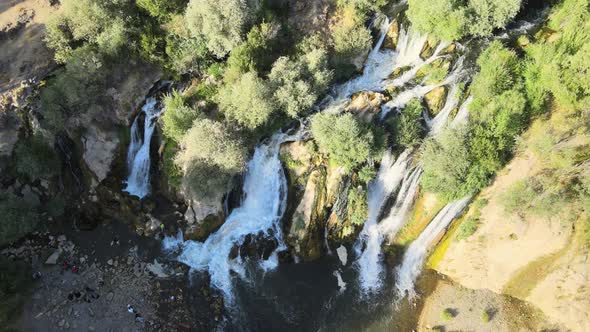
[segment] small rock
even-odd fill
[[[88,308],[88,312],[91,317],[94,317],[95,316],[95,312],[90,308]],[[111,294],[113,293],[108,293]],[[108,300],[108,295],[107,298]],[[111,298],[112,300],[112,297]]]
[[[106,301],[112,301],[114,296],[114,293],[113,292],[109,292],[107,295],[106,299],[108,300]]]
[[[66,319],[62,319],[58,324],[59,327],[64,327],[65,323],[66,323],[65,320]]]
[[[58,242],[65,242],[66,240],[66,236],[64,235],[60,235],[57,239]]]
[[[111,259],[110,258],[107,262],[108,265],[111,266],[113,265],[113,260]]]
[[[57,264],[57,262],[62,252],[60,249],[57,249],[49,256],[45,262],[45,264],[49,265],[53,265]]]

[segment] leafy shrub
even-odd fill
[[[481,314],[481,318],[482,322],[487,323],[491,322],[492,316],[490,313],[491,310],[486,309],[484,310],[483,310]]]
[[[220,109],[226,117],[236,121],[247,128],[254,129],[267,123],[276,107],[272,98],[272,92],[267,83],[258,77],[255,72],[250,72],[241,76],[235,83],[222,87],[219,92],[218,99]]]
[[[373,179],[374,179],[377,174],[377,173],[374,167],[368,165],[364,165],[359,171],[358,174],[359,180],[366,184],[367,184]]]
[[[210,196],[224,189],[229,177],[242,171],[245,167],[247,156],[247,151],[242,142],[227,128],[223,124],[207,119],[198,119],[183,138],[181,145],[182,149],[176,157],[176,163],[188,179],[190,187],[197,195]]]
[[[48,178],[58,173],[60,168],[59,160],[56,155],[54,150],[49,146],[47,144],[42,136],[35,135],[26,139],[19,141],[16,146],[14,151],[16,164],[16,170],[18,174],[32,180],[43,178]]]
[[[170,15],[182,12],[185,8],[188,0],[136,0],[137,6],[147,11],[151,16],[159,18],[163,20],[167,19]]]
[[[423,121],[423,116],[424,108],[419,99],[412,99],[405,107],[399,116],[395,119],[395,142],[405,148],[413,147],[419,144],[421,140],[425,135],[426,131],[422,123]]]
[[[240,0],[191,0],[186,10],[185,17],[189,29],[193,36],[203,36],[206,41],[208,49],[214,54],[219,57],[223,57],[242,41],[247,27],[254,19],[256,14],[260,7],[261,2],[257,0],[244,1]]]
[[[352,64],[360,56],[367,54],[371,46],[372,38],[369,30],[363,24],[363,18],[354,7],[346,7],[340,11],[339,17],[335,24],[330,27],[331,30],[333,47],[336,55],[336,64]]]
[[[446,321],[453,319],[455,317],[455,313],[452,309],[448,308],[445,308],[441,313],[441,318]]]
[[[331,159],[337,164],[342,166],[349,170],[354,168],[369,158],[375,151],[375,138],[374,133],[351,114],[337,115],[325,113],[320,113],[313,116],[311,122],[311,131],[321,151],[328,154]]]
[[[164,108],[164,112],[161,117],[162,125],[162,130],[167,137],[171,138],[177,142],[180,142],[185,133],[192,127],[194,120],[199,117],[199,111],[190,107],[185,104],[184,97],[178,91],[174,90],[171,94],[166,95],[163,100]]]
[[[366,220],[368,216],[368,211],[367,194],[366,190],[361,187],[355,188],[350,188],[348,194],[348,199],[347,210],[348,218],[353,225],[363,225]]]
[[[479,219],[475,217],[471,216],[462,222],[457,231],[456,236],[457,240],[461,240],[466,239],[473,235],[477,230],[479,225]]]
[[[192,36],[188,29],[186,21],[180,16],[174,16],[167,25],[167,30],[165,52],[167,58],[164,65],[168,69],[178,74],[187,73],[200,73],[211,64],[210,55],[205,39],[201,36]]]

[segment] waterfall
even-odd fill
[[[429,248],[433,242],[450,223],[454,219],[465,209],[471,199],[471,195],[447,204],[436,216],[429,224],[426,228],[408,248],[404,256],[401,266],[396,269],[396,287],[398,294],[402,297],[406,295],[411,299],[415,297],[414,282],[420,273],[425,258]]]
[[[405,174],[401,187],[396,198],[395,203],[390,211],[388,216],[379,223],[374,222],[364,227],[361,236],[357,242],[364,240],[365,248],[357,261],[359,268],[359,279],[361,288],[367,292],[375,291],[381,287],[382,283],[381,245],[386,236],[394,234],[400,229],[411,206],[417,192],[421,173],[421,169],[408,170],[408,163],[406,158],[405,169],[396,169],[398,176]],[[383,202],[389,195],[378,198]]]
[[[243,187],[244,198],[239,207],[233,210],[219,230],[209,236],[205,242],[188,241],[180,242],[175,239],[169,239],[164,244],[164,248],[170,250],[180,247],[181,252],[177,259],[195,270],[208,271],[211,277],[212,285],[223,292],[225,300],[229,304],[233,303],[232,282],[230,270],[236,272],[243,277],[245,275],[243,263],[239,255],[234,260],[229,257],[232,247],[241,245],[247,235],[255,235],[262,234],[273,237],[279,244],[278,248],[273,253],[268,260],[259,263],[264,270],[274,268],[278,262],[277,251],[285,248],[280,222],[286,207],[287,185],[283,169],[278,155],[280,146],[283,142],[299,139],[297,137],[289,136],[280,133],[274,135],[268,143],[259,145],[256,149],[253,158],[249,161]]]
[[[129,173],[126,183],[127,187],[123,190],[132,195],[142,198],[149,194],[150,188],[150,149],[151,139],[156,126],[157,120],[161,113],[161,109],[157,108],[157,102],[155,98],[149,97],[140,112],[135,119],[131,128],[131,142],[128,149],[127,162]],[[140,127],[138,122],[142,112],[145,117],[144,121],[143,136],[140,131]]]

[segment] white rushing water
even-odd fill
[[[149,194],[150,190],[150,149],[151,139],[159,117],[162,111],[157,106],[157,102],[155,98],[151,97],[146,100],[140,114],[138,114],[133,123],[131,129],[131,141],[128,149],[127,162],[129,173],[126,183],[127,187],[123,190],[132,195],[142,198]],[[142,112],[144,116],[143,136],[138,122]]]
[[[231,304],[233,300],[231,271],[237,272],[240,276],[245,276],[243,263],[239,255],[234,259],[229,258],[232,248],[242,244],[246,236],[262,234],[274,238],[279,244],[279,248],[272,254],[268,260],[263,260],[259,265],[265,269],[275,268],[278,263],[277,251],[285,248],[280,222],[286,207],[287,185],[283,169],[278,155],[280,144],[286,141],[298,139],[297,137],[275,134],[268,143],[259,145],[248,165],[243,187],[244,198],[239,207],[233,210],[219,230],[209,236],[205,242],[188,241],[183,242],[179,239],[167,239],[164,243],[164,249],[174,250],[180,247],[181,251],[178,260],[196,270],[209,271],[212,285],[221,290],[227,302]]]
[[[447,204],[436,216],[429,224],[426,228],[408,248],[404,255],[402,263],[396,270],[396,287],[398,294],[402,297],[407,296],[411,299],[415,297],[414,283],[421,271],[424,260],[429,249],[433,242],[450,223],[454,219],[461,214],[471,199],[471,195]]]

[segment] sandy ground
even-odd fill
[[[462,287],[448,280],[440,280],[434,290],[426,299],[419,320],[418,331],[431,331],[437,327],[441,331],[533,331],[561,330],[558,326],[547,323],[542,313],[537,309],[521,301],[486,290],[473,290]],[[443,318],[442,313],[446,308],[453,313],[454,317],[447,319]],[[482,318],[484,311],[489,314],[490,320],[486,323]]]
[[[18,87],[21,81],[29,79],[39,80],[45,77],[50,70],[55,66],[53,59],[53,52],[46,47],[43,40],[45,36],[45,24],[57,7],[47,5],[46,1],[36,0],[17,1],[13,0],[1,0],[0,5],[0,30],[10,24],[15,24],[21,10],[34,10],[32,20],[21,29],[6,39],[0,38],[0,94]]]

